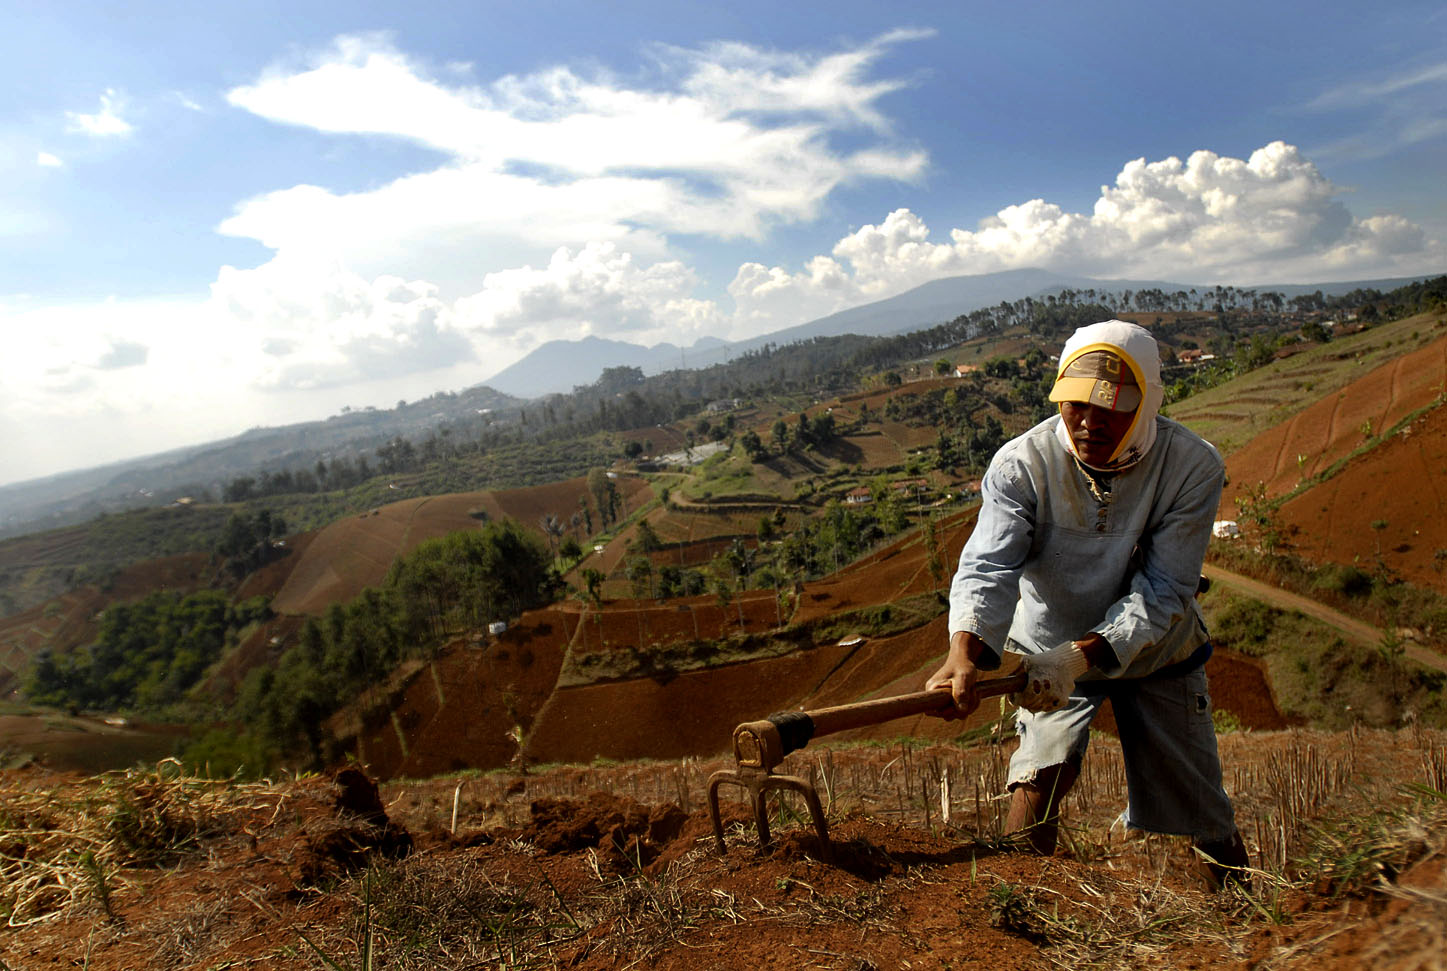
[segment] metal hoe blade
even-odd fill
[[[804,748],[812,738],[910,715],[935,712],[954,706],[949,689],[936,690],[810,711],[793,711],[771,714],[767,719],[740,724],[733,732],[733,746],[737,768],[716,771],[708,783],[708,800],[717,848],[721,855],[727,851],[719,805],[719,789],[724,783],[746,789],[753,808],[761,847],[766,850],[772,843],[765,798],[770,790],[794,791],[803,796],[818,838],[820,860],[832,863],[832,850],[826,820],[813,782],[795,776],[774,774],[774,770],[789,753]],[[1018,673],[977,683],[976,694],[981,698],[1023,690],[1026,675]]]

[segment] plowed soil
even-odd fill
[[[1183,841],[1118,832],[1109,825],[1125,799],[1118,744],[1097,738],[1065,810],[1066,841],[1050,859],[1013,850],[999,838],[1000,803],[989,799],[1009,746],[811,749],[792,757],[783,770],[813,778],[826,810],[829,841],[821,844],[806,818],[775,815],[773,845],[761,848],[748,809],[727,790],[720,805],[726,852],[718,853],[706,798],[707,780],[720,762],[645,763],[378,785],[354,769],[277,784],[202,783],[135,774],[80,781],[37,771],[0,773],[0,792],[19,819],[6,833],[10,869],[28,890],[0,942],[0,963],[15,969],[80,966],[100,971],[258,967],[288,971],[326,967],[504,967],[718,969],[1015,967],[1356,969],[1442,966],[1445,817],[1401,797],[1427,754],[1444,746],[1439,733],[1237,733],[1220,739],[1227,780],[1259,879],[1251,897],[1207,893]],[[1281,860],[1353,813],[1375,813],[1377,841],[1400,839],[1389,872],[1353,875],[1328,856],[1283,880]],[[82,813],[114,805],[146,808],[175,845],[107,842],[112,829]],[[63,839],[96,847],[98,884],[66,852]],[[1282,783],[1309,784],[1315,797],[1281,818]],[[52,831],[27,821],[31,810],[52,814]],[[1376,847],[1350,847],[1369,860]]]
[[[1312,560],[1356,565],[1371,571],[1379,560],[1412,583],[1447,592],[1447,476],[1447,408],[1436,408],[1367,454],[1355,459],[1337,474],[1286,503],[1279,512],[1292,547]]]
[[[1264,482],[1268,496],[1282,496],[1303,481],[1320,474],[1364,444],[1374,435],[1381,435],[1409,415],[1441,398],[1447,376],[1447,336],[1376,368],[1338,392],[1329,395],[1283,423],[1262,433],[1226,458],[1230,482],[1222,500],[1220,519],[1236,519],[1236,499],[1247,488]]]

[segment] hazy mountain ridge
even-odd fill
[[[489,377],[484,384],[498,391],[521,398],[532,398],[569,392],[578,387],[593,384],[605,369],[620,366],[640,367],[648,376],[676,369],[703,367],[726,360],[736,346],[715,337],[703,337],[687,348],[665,342],[651,347],[593,336],[577,340],[555,340],[544,343],[517,362]]]
[[[254,427],[232,438],[0,487],[0,536],[41,529],[76,521],[76,514],[94,515],[107,510],[107,504],[124,499],[174,499],[180,490],[217,493],[224,482],[237,476],[254,474],[259,470],[311,466],[319,460],[364,454],[397,435],[422,437],[445,422],[476,419],[480,413],[505,411],[520,406],[520,400],[483,385],[455,393],[444,392],[391,409],[358,408],[326,419],[275,427]]]
[[[648,346],[591,337],[576,341],[552,340],[486,380],[488,386],[524,398],[564,392],[593,383],[606,368],[625,365],[640,367],[648,376],[677,368],[702,368],[725,362],[745,352],[768,344],[781,345],[814,338],[840,335],[885,336],[929,328],[986,306],[1028,298],[1043,299],[1066,290],[1094,290],[1102,301],[1128,291],[1159,290],[1168,293],[1211,293],[1215,286],[1155,280],[1103,280],[1032,268],[933,280],[898,295],[837,312],[800,324],[736,342],[704,337],[686,350],[670,343]],[[1266,284],[1235,288],[1239,290],[1279,293],[1287,299],[1319,291],[1325,296],[1337,296],[1359,289],[1390,290],[1423,277],[1310,284]]]

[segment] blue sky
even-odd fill
[[[0,328],[0,436],[9,446],[0,481],[19,480],[365,406],[383,406],[480,383],[545,340],[595,334],[645,344],[752,336],[903,291],[933,278],[1030,266],[1109,277],[1250,285],[1447,272],[1447,11],[1438,3],[1329,4],[973,3],[886,5],[871,3],[148,3],[0,3]]]

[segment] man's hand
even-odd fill
[[[1068,702],[1077,678],[1091,666],[1086,650],[1089,639],[1080,641],[1066,642],[1045,652],[1023,656],[1022,667],[1028,679],[1025,689],[1011,695],[1011,702],[1033,712],[1048,712],[1063,708]],[[1107,643],[1097,634],[1091,634],[1102,644]]]
[[[945,709],[937,714],[948,719],[965,717],[978,707],[979,701],[975,687],[978,680],[978,670],[974,661],[988,648],[979,637],[969,632],[957,632],[951,637],[948,655],[943,665],[926,681],[925,690],[932,690],[947,687],[951,689],[955,705],[954,709]]]

